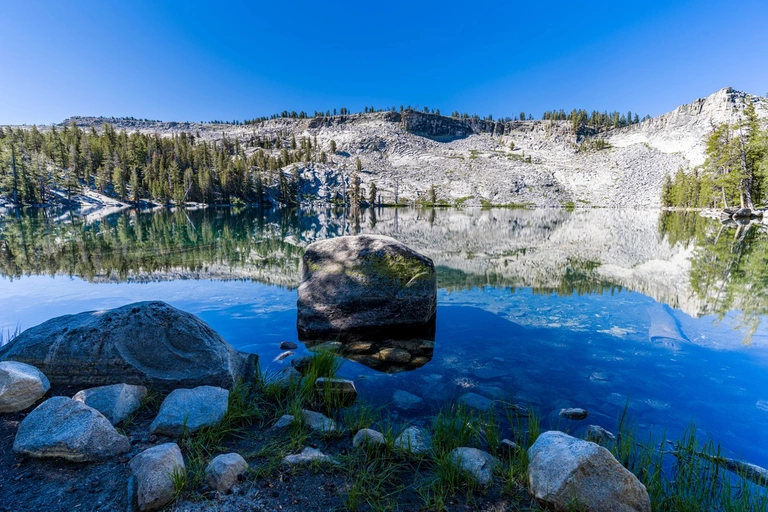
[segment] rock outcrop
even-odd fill
[[[574,438],[561,432],[549,431],[541,434],[528,451],[529,461],[528,475],[530,490],[537,500],[556,511],[568,511],[574,508],[591,512],[651,512],[650,500],[646,489],[638,479],[618,462],[608,450],[594,443]]]
[[[185,475],[186,469],[180,449],[175,443],[166,443],[148,449],[139,454],[131,460],[130,465],[131,470],[136,479],[138,504],[141,511],[157,509],[169,503],[175,497],[174,475]]]
[[[26,330],[0,350],[0,359],[23,362],[35,366],[47,376],[55,390],[76,392],[84,388],[122,383],[148,386],[160,391],[168,392],[176,388],[209,385],[230,388],[240,379],[250,380],[254,373],[256,356],[238,353],[210,327],[195,316],[172,307],[162,302],[141,302],[106,311],[95,311],[58,317]]]
[[[128,438],[118,433],[107,419],[96,410],[70,398],[57,396],[48,399],[26,416],[19,426],[12,450],[19,454],[39,458],[59,458],[76,462],[101,461],[128,452],[131,446]]]
[[[357,335],[384,336],[398,332],[434,331],[434,320],[436,308],[436,276],[433,261],[392,238],[378,235],[341,236],[308,245],[303,257],[303,278],[298,290],[298,328],[301,337],[310,339],[315,338]]]
[[[74,400],[82,402],[100,412],[114,425],[121,422],[140,407],[142,400],[147,396],[147,389],[143,386],[136,386],[125,384],[114,384],[116,385],[98,387],[80,391],[73,396]]]
[[[49,390],[50,384],[45,375],[33,366],[23,363],[11,361],[2,361],[0,365],[0,413],[15,412],[23,410],[31,406]]]

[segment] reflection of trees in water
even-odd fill
[[[678,214],[666,213],[660,217],[660,232],[673,243],[694,244],[690,275],[690,285],[698,296],[706,301],[721,321],[729,311],[740,310],[734,328],[746,333],[744,343],[749,344],[768,311],[768,233],[762,224],[754,223],[726,225],[716,220],[703,218],[696,213]]]
[[[489,212],[428,209],[421,210],[379,209],[325,209],[311,211],[283,208],[274,210],[211,208],[197,211],[170,210],[120,213],[90,224],[77,216],[49,217],[44,210],[30,210],[15,216],[0,217],[0,274],[12,277],[33,274],[67,274],[90,280],[141,280],[183,278],[245,278],[291,286],[298,285],[301,254],[305,246],[316,239],[366,232],[395,236],[416,247],[422,247],[438,261],[438,284],[450,290],[489,286],[517,288],[534,287],[537,292],[563,295],[612,292],[623,289],[598,275],[599,262],[579,257],[555,258],[554,272],[538,272],[535,265],[506,266],[518,257],[537,262],[542,251],[555,254],[558,248],[549,246],[548,239],[570,216],[565,212],[503,211]],[[439,264],[444,255],[449,266]]]
[[[245,265],[280,268],[291,267],[296,270],[304,248],[284,241],[288,237],[298,235],[300,219],[295,208],[268,212],[258,209],[235,211],[231,209],[207,209],[197,211],[167,210],[151,213],[115,214],[92,224],[74,216],[64,221],[53,219],[42,210],[34,210],[15,217],[5,217],[0,222],[0,274],[11,277],[34,274],[66,274],[92,280],[96,278],[127,279],[130,273],[147,273],[177,269],[199,271],[215,263],[233,268]]]

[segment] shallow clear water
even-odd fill
[[[438,268],[439,291],[435,348],[432,360],[414,371],[384,373],[350,361],[343,366],[341,374],[354,380],[366,400],[386,406],[394,418],[425,423],[441,405],[469,391],[535,408],[545,425],[581,434],[588,424],[599,424],[615,432],[619,414],[628,402],[631,417],[640,428],[675,440],[692,421],[702,433],[719,441],[728,454],[768,466],[768,434],[762,426],[768,418],[768,331],[763,324],[767,294],[765,236],[758,227],[736,230],[696,217],[645,211],[587,210],[446,210],[426,211],[385,209],[356,216],[338,212],[269,212],[220,210],[123,214],[91,222],[76,218],[47,219],[37,212],[0,221],[0,331],[27,328],[59,315],[159,299],[200,316],[238,349],[258,353],[265,371],[278,370],[291,361],[274,362],[281,340],[296,341],[296,292],[302,248],[314,239],[363,232],[389,234],[433,258]],[[405,390],[424,398],[424,405],[405,411],[392,402],[395,390]],[[584,407],[591,412],[585,421],[562,420],[557,413],[562,407]]]

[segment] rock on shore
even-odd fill
[[[2,361],[0,365],[0,413],[15,412],[23,410],[32,405],[48,391],[50,384],[45,375],[33,366],[23,363],[11,361]]]
[[[40,458],[60,458],[76,462],[81,462],[105,460],[129,451],[131,446],[128,438],[118,433],[107,419],[96,410],[78,401],[65,397],[53,397],[44,402],[30,413],[20,424],[13,447],[15,453]]]
[[[553,510],[565,512],[580,507],[591,512],[651,512],[650,499],[646,489],[638,479],[618,462],[608,450],[594,443],[578,439],[557,431],[549,431],[541,434],[528,451],[530,461],[528,471],[530,489],[535,498]]]
[[[0,350],[0,360],[20,361],[35,366],[47,376],[54,390],[75,392],[85,388],[123,383],[148,386],[162,392],[168,392],[180,387],[195,387],[201,385],[213,385],[230,389],[239,379],[250,380],[254,374],[256,357],[237,352],[209,326],[193,315],[179,310],[159,301],[135,303],[107,311],[95,311],[57,317],[25,331]]]

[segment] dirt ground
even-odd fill
[[[37,511],[137,511],[136,502],[129,504],[128,480],[130,475],[129,460],[144,449],[171,440],[162,436],[150,437],[147,432],[155,411],[142,409],[124,431],[132,441],[131,452],[120,458],[100,463],[70,463],[57,460],[44,460],[20,457],[13,453],[12,448],[16,430],[25,413],[3,414],[0,418],[0,511],[16,512]],[[203,488],[185,490],[177,501],[166,506],[163,510],[199,512],[204,511],[328,511],[345,510],[345,496],[351,485],[350,471],[331,465],[309,467],[281,466],[267,472],[251,471],[231,494],[221,495]],[[519,504],[527,502],[524,494],[514,499],[501,493],[501,485],[497,482],[482,494],[459,493],[446,507],[446,511],[480,511],[529,510]],[[240,436],[225,440],[220,453],[235,451],[243,455],[254,470],[268,463],[256,453],[275,435],[273,430],[253,426]],[[406,475],[402,484],[403,489],[388,500],[388,510],[415,511],[423,510],[423,502]],[[353,449],[351,434],[329,440],[310,437],[305,444],[319,449],[328,455],[342,457]],[[359,510],[375,510],[364,504]]]

